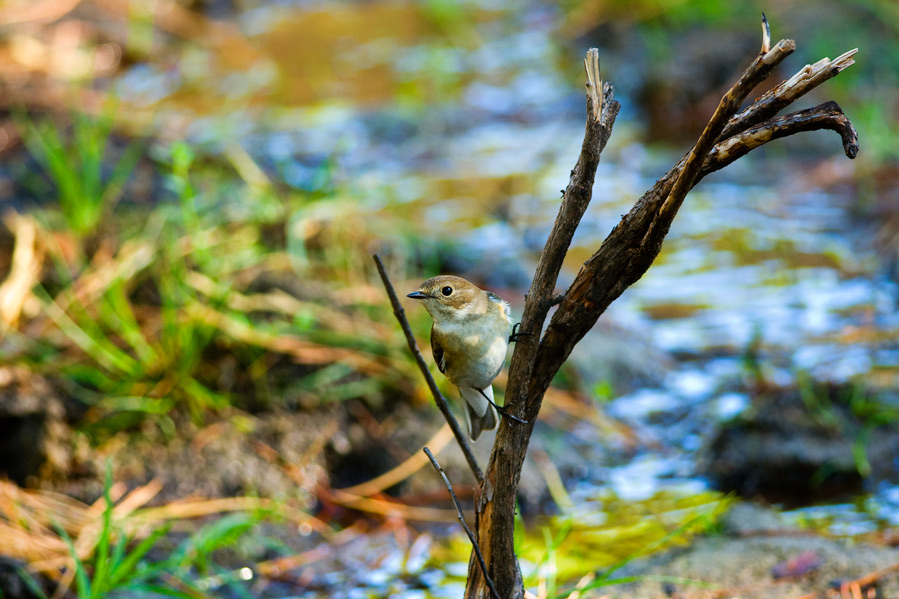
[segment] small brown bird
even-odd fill
[[[492,429],[497,425],[498,416],[493,398],[492,383],[504,366],[512,326],[509,304],[491,292],[483,290],[461,277],[442,275],[424,281],[416,292],[409,293],[406,297],[421,300],[434,321],[431,330],[431,347],[438,368],[459,391],[466,404],[465,416],[470,437],[475,441],[482,431]]]

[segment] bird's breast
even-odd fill
[[[506,358],[508,342],[508,326],[490,326],[490,322],[462,322],[460,323],[443,323],[434,326],[434,332],[438,337],[438,341],[444,351],[446,367],[445,376],[456,386],[471,386],[483,389],[492,383],[501,370]]]

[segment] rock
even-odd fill
[[[748,536],[754,534],[760,534],[781,533],[787,530],[798,530],[785,521],[778,512],[755,503],[744,501],[737,501],[723,514],[719,522],[724,533],[733,536]]]
[[[584,388],[590,389],[599,384],[607,384],[619,395],[644,387],[661,385],[666,374],[674,368],[675,362],[670,356],[653,347],[649,340],[640,336],[636,333],[615,325],[608,320],[600,319],[596,324],[573,349],[566,365],[577,373]]]
[[[179,422],[176,436],[168,440],[153,427],[146,427],[139,433],[121,434],[104,446],[111,454],[114,478],[127,483],[129,487],[155,479],[161,480],[164,487],[154,502],[173,501],[187,496],[214,497],[253,495],[281,500],[289,498],[297,499],[306,507],[313,505],[317,482],[326,479],[320,450],[340,427],[332,408],[309,413],[281,410],[252,415],[236,412],[199,428],[189,422]],[[86,499],[100,495],[102,476],[91,480],[75,481],[63,490],[68,493]],[[106,457],[97,454],[95,469],[101,473]]]
[[[708,476],[719,489],[738,492],[745,497],[759,495],[772,502],[800,504],[817,499],[861,490],[866,475],[876,479],[896,478],[899,455],[899,436],[888,415],[897,413],[896,397],[884,394],[879,396],[845,385],[821,385],[802,389],[774,389],[754,398],[752,407],[735,419],[720,426],[700,456],[698,468],[703,475]]]
[[[685,579],[692,582],[677,582],[670,590],[697,599],[720,597],[747,599],[779,599],[804,596],[811,591],[823,593],[834,579],[853,580],[895,564],[899,559],[899,552],[895,548],[881,547],[843,540],[826,539],[811,534],[803,536],[789,534],[784,536],[770,535],[740,538],[710,537],[696,539],[688,548],[670,550],[658,556],[636,562],[615,573],[614,577],[637,576],[639,583],[609,587],[609,595],[621,599],[654,599],[665,596],[658,577]],[[817,560],[815,568],[804,571],[799,575],[775,580],[771,573],[783,564],[813,554]],[[899,584],[893,575],[882,579],[879,597],[899,597]]]

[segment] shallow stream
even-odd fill
[[[181,134],[213,156],[225,156],[237,143],[270,175],[294,190],[314,193],[331,184],[344,191],[361,213],[403,213],[424,236],[454,242],[460,263],[516,303],[551,224],[582,139],[584,112],[578,61],[587,45],[602,41],[588,38],[560,43],[561,17],[556,9],[535,4],[515,14],[485,1],[462,9],[434,2],[425,7],[374,1],[345,9],[284,2],[234,12],[200,38],[166,46],[161,58],[128,66],[114,86],[124,102],[153,113],[160,136]],[[643,386],[612,390],[601,409],[636,431],[637,450],[613,452],[610,460],[580,474],[568,492],[580,522],[601,521],[609,503],[669,501],[704,504],[708,485],[694,474],[696,455],[714,424],[744,411],[751,399],[742,389],[748,352],[757,357],[767,380],[789,386],[803,373],[819,380],[856,381],[889,389],[899,379],[899,288],[885,276],[870,240],[870,225],[854,217],[853,180],[855,165],[842,156],[836,136],[818,132],[802,142],[779,142],[707,179],[686,200],[655,265],[603,315],[598,334],[622,334],[651,350]],[[681,156],[677,151],[646,144],[635,96],[641,65],[623,63],[613,51],[603,73],[617,87],[623,110],[599,168],[593,201],[578,231],[562,279],[566,282],[638,197]],[[792,511],[797,519],[814,520],[841,536],[899,523],[899,487],[882,482],[855,501]],[[372,569],[371,587],[409,567],[387,551],[383,570]],[[460,589],[430,580],[453,597]],[[601,388],[603,380],[587,381],[588,388]],[[746,57],[737,55],[734,73]],[[403,596],[415,596],[411,582]]]

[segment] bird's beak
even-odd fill
[[[430,297],[432,297],[431,296],[419,290],[416,291],[408,294],[407,295],[408,298],[417,299],[426,299]]]

